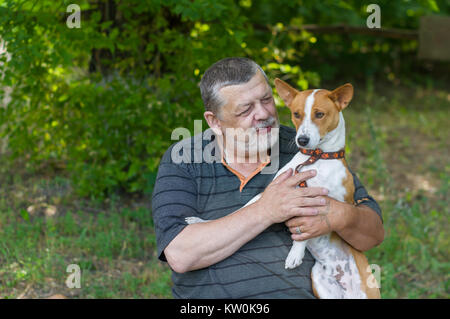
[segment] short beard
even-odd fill
[[[277,143],[278,139],[279,125],[278,120],[274,117],[270,117],[270,118],[257,124],[256,126],[245,130],[240,128],[227,128],[224,136],[226,136],[226,143],[225,148],[228,155],[227,160],[231,160],[230,155],[235,155],[238,163],[257,163],[259,158],[260,161],[268,157],[269,150]],[[271,131],[264,134],[258,134],[258,129],[266,128],[267,127],[271,127]]]

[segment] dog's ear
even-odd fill
[[[328,95],[331,100],[335,103],[339,110],[340,111],[341,111],[348,106],[348,105],[352,99],[353,95],[353,88],[352,84],[348,83],[346,83],[333,91]]]
[[[288,108],[297,94],[299,92],[298,91],[290,86],[290,85],[278,78],[276,78],[274,82],[276,88],[279,95],[283,100]]]

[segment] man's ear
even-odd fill
[[[206,121],[210,127],[216,135],[222,135],[221,124],[220,126],[220,121],[217,116],[213,112],[209,111],[205,111],[207,112],[204,112],[204,117]]]
[[[274,82],[276,88],[279,95],[283,100],[288,107],[289,107],[295,97],[299,92],[299,91],[291,87],[290,85],[278,78],[276,78]]]
[[[339,110],[340,111],[347,107],[350,102],[352,99],[354,90],[352,84],[348,83],[339,87],[333,91],[328,95],[331,100],[335,103]]]

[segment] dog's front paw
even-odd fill
[[[192,216],[190,217],[185,218],[185,222],[188,224],[192,224],[205,222],[207,221],[200,218]]]
[[[299,252],[295,250],[291,250],[286,259],[285,264],[285,269],[293,269],[301,265],[303,260],[304,254],[304,250],[303,252]]]

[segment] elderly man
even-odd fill
[[[319,187],[295,188],[299,183],[315,176],[315,171],[311,170],[294,175],[291,170],[272,181],[276,171],[271,167],[275,161],[280,168],[290,161],[298,150],[293,142],[296,131],[279,124],[271,88],[263,70],[252,60],[244,58],[226,58],[212,65],[202,77],[200,88],[206,111],[204,116],[213,133],[216,149],[216,163],[188,161],[174,163],[172,145],[161,160],[152,200],[153,215],[157,239],[158,256],[162,261],[167,261],[173,271],[173,294],[175,298],[314,298],[310,275],[314,260],[310,253],[306,252],[303,263],[295,269],[285,269],[284,264],[293,240],[303,240],[322,235],[331,231],[329,227],[355,248],[364,251],[382,243],[384,232],[379,206],[368,194],[355,175],[355,206],[327,197],[327,190]],[[193,216],[212,221],[205,223],[187,224],[184,218]],[[261,192],[263,197],[252,204],[242,208],[248,201]],[[328,224],[318,214],[329,210]],[[268,136],[268,143],[253,143],[255,135],[257,142]],[[202,140],[202,152],[209,142]],[[300,235],[294,231],[298,226],[302,230]],[[235,132],[247,132],[248,134],[231,134]]]

